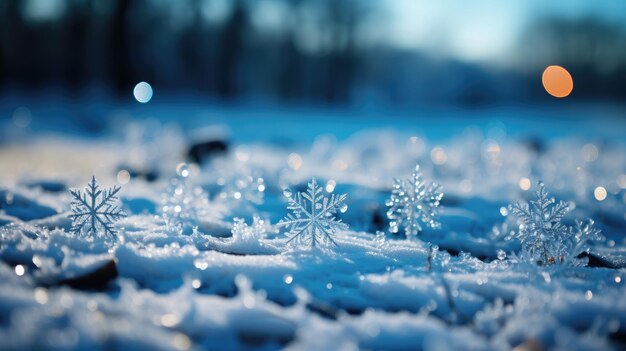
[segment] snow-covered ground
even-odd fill
[[[472,119],[415,117],[312,118],[309,114],[251,119],[250,113],[222,111],[196,112],[189,121],[161,117],[154,107],[155,119],[112,119],[116,128],[106,128],[95,137],[66,133],[16,127],[10,118],[3,123],[0,153],[0,349],[292,349],[321,350],[342,349],[505,350],[520,346],[525,350],[556,349],[568,350],[621,349],[626,348],[626,129],[620,119],[572,117],[547,121],[487,113]],[[566,201],[572,210],[563,221],[572,226],[575,219],[593,219],[607,240],[590,246],[586,266],[537,265],[519,260],[520,243],[508,236],[519,228],[507,204],[532,199],[540,179],[555,198]],[[350,227],[336,233],[332,244],[312,249],[287,243],[289,236],[276,224],[288,214],[286,195],[304,191],[314,176],[326,195],[347,194],[347,209],[335,215]],[[426,179],[441,183],[444,192],[439,229],[426,228],[416,239],[390,233],[385,204],[390,195],[393,178],[407,178],[418,163]],[[129,216],[115,223],[117,237],[71,235],[70,188],[83,188],[94,174],[102,187],[121,186],[120,205]]]

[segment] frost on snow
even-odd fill
[[[331,236],[340,230],[347,230],[349,226],[334,217],[337,211],[344,212],[348,208],[344,203],[347,195],[343,194],[336,196],[332,194],[330,199],[324,196],[322,187],[317,185],[315,176],[312,180],[308,185],[308,190],[303,193],[298,193],[293,196],[290,192],[286,191],[285,195],[288,196],[288,204],[287,208],[292,211],[282,220],[277,225],[280,227],[285,227],[289,230],[288,235],[292,236],[287,242],[295,241],[299,244],[315,247],[320,243],[329,243],[338,246]]]
[[[433,245],[391,238],[380,231],[379,209],[390,196],[379,190],[407,159],[427,159],[431,144],[418,145],[395,133],[389,138],[377,131],[311,148],[296,173],[284,167],[293,146],[267,145],[267,138],[254,145],[254,155],[240,162],[234,155],[214,158],[197,173],[181,164],[173,185],[166,177],[183,156],[184,146],[178,154],[154,150],[154,139],[141,144],[154,159],[168,158],[169,162],[150,162],[159,178],[153,183],[136,182],[116,194],[134,215],[113,225],[125,239],[112,247],[102,240],[88,240],[55,228],[69,228],[69,218],[54,209],[65,207],[69,192],[47,190],[56,173],[29,173],[45,179],[20,179],[22,172],[4,173],[0,184],[0,349],[106,349],[110,344],[122,349],[195,350],[209,347],[219,350],[258,349],[355,349],[504,350],[527,347],[576,350],[623,350],[626,328],[624,212],[624,188],[600,201],[590,195],[599,184],[621,185],[626,167],[626,143],[606,142],[596,162],[585,167],[583,178],[575,166],[582,164],[578,150],[587,142],[554,140],[542,144],[545,150],[537,152],[524,141],[503,139],[496,164],[481,158],[486,133],[472,133],[468,142],[456,138],[443,145],[449,156],[436,181],[456,193],[443,229],[447,234],[427,236]],[[535,267],[521,256],[521,243],[505,238],[518,235],[520,218],[500,206],[525,186],[510,183],[528,175],[528,169],[535,175],[559,180],[563,196],[577,198],[576,216],[562,218],[564,261],[555,255],[555,264]],[[113,176],[125,159],[128,148],[106,140],[70,141],[53,137],[39,142],[0,146],[0,156],[8,150],[29,165],[37,165],[33,158],[45,147],[47,163],[61,167],[58,183],[67,184],[83,166],[84,159],[104,159],[102,171]],[[307,211],[296,208],[305,222],[295,224],[294,244],[311,238],[306,228],[316,204],[336,193],[335,182],[348,185],[351,212],[330,214],[331,219],[340,218],[355,230],[335,232],[331,237],[340,247],[312,229],[311,233],[339,254],[281,253],[292,235],[275,235],[276,221],[295,211],[285,209],[288,196]],[[220,198],[220,193],[241,174],[252,175],[251,188],[264,189],[265,205],[243,209],[249,202],[243,192],[237,202]],[[293,179],[310,179],[317,174],[315,201],[274,190]],[[574,219],[594,218],[609,242],[604,247],[591,246],[596,268],[570,266],[579,264],[578,254],[589,248],[589,239],[600,234],[589,220],[576,223]],[[164,204],[171,204],[173,223],[178,212],[191,235],[165,225],[161,216]],[[71,164],[55,161],[66,157],[67,149],[79,154],[67,161]],[[347,171],[335,165],[336,159],[350,165]],[[160,194],[170,185],[170,192],[162,204]],[[470,181],[471,187],[458,186],[461,179]],[[472,253],[451,256],[447,250]],[[117,275],[102,274],[114,267]],[[551,274],[564,267],[567,274]],[[264,219],[264,229],[254,215]],[[491,233],[490,227],[505,218]],[[243,166],[259,172],[240,171]],[[84,288],[73,283],[77,282],[90,284]],[[186,145],[182,132],[179,143]],[[299,191],[307,193],[307,183]]]
[[[390,207],[387,212],[387,216],[390,221],[390,232],[397,233],[402,226],[406,235],[416,235],[423,229],[420,222],[431,228],[439,228],[440,224],[438,221],[439,203],[443,196],[440,185],[431,182],[427,187],[417,164],[410,179],[405,180],[394,178],[393,183],[393,187],[390,198],[386,201],[386,205]]]
[[[101,190],[94,175],[91,181],[85,188],[84,192],[72,189],[70,192],[73,197],[71,204],[72,213],[70,217],[72,220],[71,233],[79,235],[108,235],[115,236],[116,232],[113,226],[114,222],[127,215],[115,204],[117,200],[117,194],[121,188],[118,186],[108,189]]]
[[[519,217],[521,223],[515,236],[520,240],[522,247],[521,257],[531,262],[535,262],[539,265],[562,264],[578,266],[586,264],[585,260],[577,257],[582,253],[588,251],[588,242],[604,240],[600,231],[594,228],[592,220],[582,221],[576,220],[576,227],[569,227],[561,223],[564,216],[568,214],[570,210],[566,202],[561,201],[557,203],[554,197],[549,197],[544,184],[541,180],[536,195],[536,200],[532,200],[528,203],[516,203],[510,207],[513,214]]]

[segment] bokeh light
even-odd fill
[[[568,96],[572,92],[573,88],[573,81],[572,77],[568,71],[564,68],[560,66],[552,65],[554,66],[548,66],[544,71],[542,77],[542,82],[544,87],[549,94],[553,96],[558,98],[562,98]]]
[[[189,168],[187,164],[185,163],[181,163],[176,166],[176,171],[177,175],[183,178],[187,178],[190,174]]]
[[[437,146],[432,149],[431,154],[431,159],[434,164],[438,165],[442,165],[446,163],[448,157],[446,152],[441,146]]]
[[[124,170],[120,170],[117,174],[117,181],[121,184],[123,185],[128,183],[130,180],[130,173],[126,170],[122,169]]]
[[[141,103],[146,103],[150,101],[153,95],[153,90],[150,84],[147,83],[142,81],[136,85],[133,91],[134,96],[137,101]]]
[[[529,190],[531,186],[531,182],[530,179],[524,177],[520,179],[519,184],[520,189],[525,191]]]
[[[593,144],[586,144],[582,147],[581,152],[583,159],[587,162],[592,162],[596,160],[598,158],[599,152],[598,148]]]
[[[292,153],[288,155],[288,157],[287,161],[290,168],[294,170],[299,170],[302,165],[302,159],[300,155],[296,153]]]
[[[607,192],[605,188],[601,186],[599,186],[595,188],[594,192],[594,196],[596,200],[601,201],[605,200],[607,196]]]

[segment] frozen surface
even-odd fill
[[[506,350],[521,345],[530,349],[625,349],[626,343],[626,152],[623,122],[566,132],[568,121],[553,122],[554,134],[528,138],[511,132],[520,121],[488,117],[442,138],[445,120],[422,128],[403,128],[409,121],[382,124],[373,119],[353,130],[337,120],[338,135],[320,133],[326,122],[291,132],[304,134],[290,141],[278,138],[272,123],[255,120],[242,127],[242,112],[233,121],[199,130],[171,122],[132,121],[104,132],[96,138],[31,130],[23,138],[9,137],[0,149],[0,349],[144,349],[148,350],[261,349],[330,350],[343,349]],[[541,267],[515,259],[521,244],[506,239],[517,224],[506,208],[512,202],[529,200],[540,178],[553,195],[574,208],[563,221],[571,226],[575,219],[593,218],[607,240],[590,247],[587,267]],[[323,245],[313,249],[288,243],[289,235],[276,224],[288,214],[285,187],[290,193],[303,192],[313,176],[326,194],[347,194],[347,211],[334,214],[350,228],[333,233],[337,246]],[[407,179],[418,162],[425,178],[441,184],[444,192],[439,229],[426,228],[415,238],[389,233],[386,204],[395,178]],[[115,223],[116,237],[71,235],[70,188],[82,188],[94,174],[103,187],[123,186],[118,195],[127,217]],[[189,150],[195,144],[212,141],[202,163],[189,163]],[[597,200],[597,186],[606,190],[606,199]],[[6,121],[3,133],[12,129]]]

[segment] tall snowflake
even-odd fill
[[[307,191],[302,193],[298,193],[293,196],[290,191],[286,190],[285,195],[288,199],[288,204],[287,208],[292,211],[286,217],[277,224],[280,227],[285,227],[289,230],[288,235],[292,235],[288,242],[294,241],[302,245],[308,245],[314,247],[321,243],[329,243],[333,245],[338,246],[332,237],[337,231],[348,229],[348,226],[339,219],[334,218],[337,211],[344,213],[348,206],[344,204],[347,194],[337,195],[333,194],[328,198],[324,196],[322,187],[317,185],[315,176],[309,184]]]
[[[72,225],[70,232],[77,235],[89,235],[98,236],[107,235],[116,236],[116,231],[113,225],[118,220],[126,216],[123,210],[116,205],[117,198],[117,194],[121,188],[117,185],[112,188],[101,190],[94,175],[90,183],[88,183],[83,192],[73,189],[69,191],[73,197],[71,204],[71,212]]]
[[[410,179],[405,180],[394,178],[393,183],[393,187],[390,198],[385,202],[388,207],[387,216],[389,220],[390,232],[398,233],[401,227],[407,235],[416,235],[423,230],[422,224],[432,228],[439,228],[440,224],[438,221],[439,205],[442,198],[443,194],[439,185],[435,183],[431,183],[427,186],[417,164]]]
[[[599,230],[593,228],[593,221],[576,221],[576,227],[567,227],[560,221],[571,211],[566,203],[562,201],[556,202],[555,197],[549,197],[544,184],[541,180],[538,184],[539,188],[536,193],[536,200],[532,200],[528,203],[517,203],[510,206],[512,213],[518,217],[521,223],[515,236],[520,240],[522,247],[521,257],[529,261],[535,262],[539,265],[561,264],[568,263],[572,265],[578,265],[586,263],[577,257],[589,249],[588,244],[592,241],[599,241],[603,239]]]

